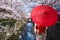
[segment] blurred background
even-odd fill
[[[52,6],[55,10],[56,9],[58,13],[60,10],[60,0],[0,0],[0,10],[1,8],[0,13],[0,40],[24,40],[20,38],[22,38],[22,32],[24,35],[24,29],[27,23],[29,18],[30,18],[30,14],[33,8],[39,5],[43,5],[41,4],[46,5]],[[4,10],[5,10],[5,11],[4,12]]]

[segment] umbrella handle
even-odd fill
[[[34,31],[35,35],[37,31],[36,29],[36,25],[38,24],[34,24]]]

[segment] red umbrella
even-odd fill
[[[55,24],[58,20],[58,16],[56,10],[55,11],[52,7],[45,5],[40,5],[42,6],[38,6],[34,8],[33,9],[31,13],[31,17],[32,21],[38,25],[45,26],[51,26]]]

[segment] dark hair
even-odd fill
[[[29,22],[33,23],[34,26],[34,23],[30,17],[29,19],[28,17],[28,22]]]

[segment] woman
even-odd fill
[[[32,30],[34,30],[33,26],[34,28],[34,25],[32,21],[30,20],[32,19],[29,19],[24,29],[24,34],[22,36],[22,40],[35,40],[35,38],[34,31]]]
[[[47,33],[46,40],[60,40],[60,14],[59,17],[58,23],[53,26],[52,26],[47,29]]]

